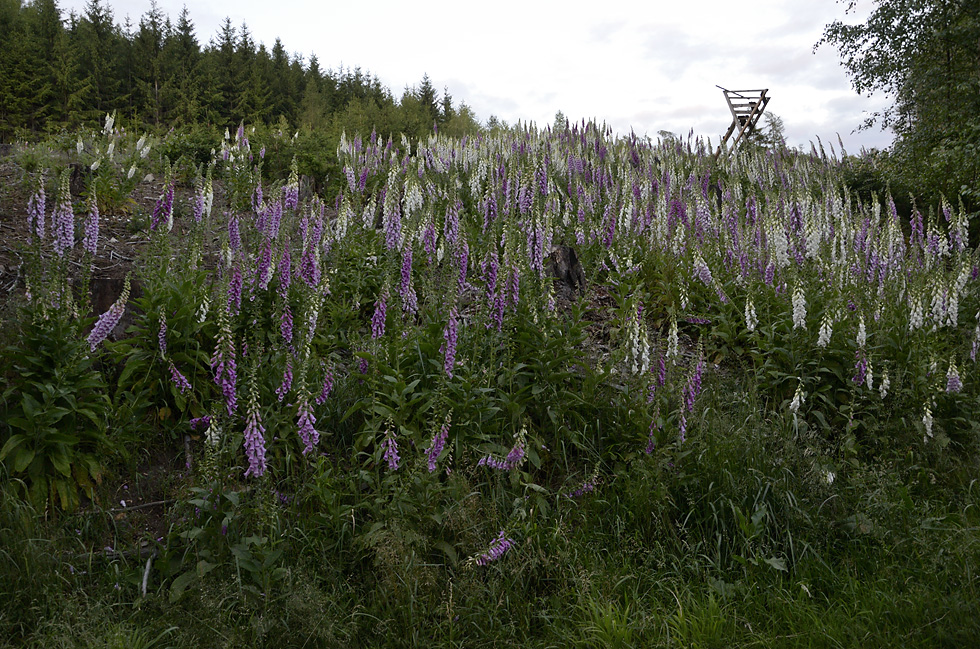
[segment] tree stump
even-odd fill
[[[585,295],[586,281],[584,270],[574,249],[568,246],[556,246],[547,258],[548,273],[555,278],[556,293],[560,296],[570,299],[577,293],[581,295]]]

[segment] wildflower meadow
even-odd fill
[[[980,257],[976,216],[951,199],[900,212],[891,194],[860,191],[851,181],[863,158],[820,141],[807,150],[753,146],[719,151],[699,138],[621,136],[595,122],[499,128],[460,138],[436,133],[424,139],[344,133],[336,149],[315,152],[332,174],[313,183],[297,134],[245,123],[192,152],[184,135],[131,132],[109,114],[99,125],[19,148],[4,162],[17,182],[4,198],[2,220],[24,236],[9,245],[20,270],[3,306],[0,419],[0,646],[157,646],[967,646],[979,639],[980,403]]]

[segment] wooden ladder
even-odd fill
[[[731,136],[737,129],[737,134],[732,144],[732,149],[736,146],[744,135],[754,130],[759,119],[762,115],[770,99],[767,95],[768,89],[754,90],[729,90],[718,86],[724,94],[733,118],[732,122],[722,139],[715,157],[719,156],[725,144]]]

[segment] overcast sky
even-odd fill
[[[541,126],[551,122],[559,109],[571,120],[595,118],[625,135],[632,129],[655,139],[660,131],[707,136],[716,144],[732,120],[719,85],[733,90],[769,88],[769,110],[783,119],[788,143],[807,146],[816,136],[835,145],[839,134],[849,152],[891,144],[891,133],[879,130],[855,131],[867,115],[888,105],[886,96],[862,97],[853,92],[834,48],[825,46],[812,53],[826,23],[838,18],[858,23],[864,13],[844,16],[845,5],[829,0],[756,0],[750,4],[721,0],[640,1],[604,0],[589,3],[530,0],[501,0],[480,4],[448,0],[349,0],[342,2],[243,0],[210,0],[206,3],[187,3],[201,46],[211,41],[226,15],[237,28],[246,22],[254,40],[270,48],[278,36],[287,50],[308,60],[315,53],[322,69],[357,67],[377,77],[399,98],[406,87],[417,86],[425,73],[440,92],[446,87],[456,103],[465,102],[483,124],[492,114],[509,123],[532,121]],[[108,0],[117,24],[129,17],[135,26],[150,6],[149,0]],[[160,8],[176,22],[183,0],[159,0]],[[84,10],[85,0],[60,0],[63,12]]]

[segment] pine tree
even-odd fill
[[[77,33],[77,43],[81,75],[85,85],[91,87],[91,102],[85,116],[91,119],[99,119],[116,108],[120,83],[116,71],[116,46],[120,38],[112,19],[112,13],[110,8],[101,4],[100,0],[89,0],[79,23]]]
[[[169,33],[166,39],[161,56],[161,73],[163,80],[161,91],[161,102],[165,120],[179,125],[195,123],[200,117],[202,109],[201,88],[201,52],[186,5],[182,10],[176,25]]]

